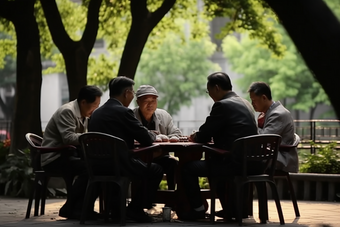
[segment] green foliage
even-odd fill
[[[162,19],[152,31],[146,44],[147,47],[153,49],[157,49],[158,47],[166,37],[168,32],[171,31],[179,35],[182,33],[182,25],[173,22],[179,19],[183,19],[190,22],[192,25],[192,31],[196,38],[204,37],[207,33],[201,25],[208,22],[206,17],[197,7],[197,0],[177,0],[173,7]],[[100,10],[100,27],[98,35],[98,38],[104,38],[106,42],[108,51],[115,51],[123,48],[125,42],[131,26],[132,19],[130,11],[130,0],[114,1],[104,0]],[[147,7],[150,15],[156,12],[161,5],[162,1],[154,0],[149,0],[147,3]]]
[[[280,58],[274,57],[269,50],[261,47],[259,42],[255,40],[251,40],[247,35],[242,35],[240,42],[236,37],[230,36],[223,40],[223,48],[233,71],[243,75],[243,77],[235,81],[239,88],[246,93],[251,83],[255,81],[263,81],[267,83],[271,86],[272,93],[274,100],[282,100],[288,98],[292,98],[294,102],[285,104],[289,109],[300,110],[307,112],[314,108],[320,103],[325,104],[329,104],[329,100],[321,86],[316,80],[304,62],[294,45],[285,33],[282,28],[279,28],[283,38],[283,43],[288,48],[284,56]]]
[[[208,179],[207,177],[199,177],[199,184],[201,189],[208,189],[210,188],[209,184]],[[167,182],[166,180],[162,180],[160,183],[159,188],[161,190],[167,190]]]
[[[247,31],[250,38],[259,40],[260,44],[268,48],[277,56],[282,56],[286,48],[281,43],[281,35],[276,30],[274,26],[276,19],[276,17],[268,6],[259,0],[245,0],[231,1],[209,0],[205,0],[206,13],[212,17],[214,16],[230,18],[230,22],[225,25],[220,34],[216,37],[222,39],[234,32],[243,33]]]
[[[207,177],[199,177],[199,184],[201,189],[209,189],[210,187],[209,182]]]
[[[340,172],[340,154],[335,148],[337,144],[335,143],[337,142],[333,142],[323,146],[312,144],[318,148],[316,154],[308,154],[300,166],[300,172],[309,173],[316,173],[335,174],[339,174]]]
[[[96,58],[91,57],[89,60],[88,67],[89,69],[87,78],[88,84],[91,84],[99,86],[104,91],[108,89],[108,84],[111,79],[115,77],[116,77],[118,70],[118,62],[119,61],[108,58],[112,55],[105,55],[101,54]]]
[[[324,1],[333,12],[338,19],[339,21],[340,19],[340,0],[324,0]]]
[[[162,180],[160,183],[159,188],[161,190],[167,190],[167,181],[166,180]]]
[[[30,165],[31,162],[29,152],[29,148],[22,151],[18,150],[17,154],[9,154],[9,147],[10,141],[9,140],[5,141],[0,141],[0,183],[5,184],[4,195],[15,196],[21,196],[28,197],[30,193],[31,184],[33,176],[33,171]]]
[[[0,18],[0,69],[4,68],[6,63],[6,59],[4,58],[15,57],[16,55],[16,43],[12,38],[13,35],[15,38],[15,33],[13,33],[14,29],[13,24],[5,20]]]
[[[159,91],[158,107],[166,109],[171,115],[176,114],[183,105],[190,105],[192,98],[200,96],[204,94],[206,83],[206,78],[210,72],[219,70],[218,66],[207,59],[213,54],[216,46],[207,39],[195,40],[193,39],[183,40],[175,34],[169,33],[161,45],[156,49],[145,48],[140,61],[138,70],[135,78],[136,84],[136,88],[143,84],[149,84],[155,87]]]

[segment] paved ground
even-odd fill
[[[25,219],[25,216],[27,204],[27,199],[10,198],[6,197],[0,197],[0,226],[9,227],[29,226],[48,227],[58,226],[61,227],[71,227],[80,226],[79,221],[67,220],[58,216],[58,211],[65,201],[64,199],[48,199],[46,206],[45,215],[36,217],[32,217],[29,219]],[[296,219],[291,201],[281,201],[283,211],[286,224],[286,226],[293,227],[340,227],[340,202],[326,202],[298,201],[301,217]],[[148,212],[153,213],[158,222],[145,224],[129,222],[128,221],[127,226],[143,226],[141,227],[151,226],[155,227],[162,226],[215,226],[226,226],[233,227],[238,226],[237,223],[224,223],[218,220],[216,224],[210,224],[209,221],[189,222],[182,222],[178,220],[176,214],[172,212],[173,220],[170,222],[162,222],[161,217],[161,211],[164,204],[157,204],[156,208]],[[266,226],[280,226],[275,204],[273,201],[269,201],[269,221]],[[257,217],[258,215],[257,205],[255,201],[254,206],[254,217],[243,220],[244,226],[261,226]],[[90,222],[86,222],[87,226],[95,227],[100,226],[119,226],[119,223],[106,223],[102,221]],[[220,209],[219,203],[217,205],[216,210]],[[98,209],[98,202],[96,205],[96,209]]]

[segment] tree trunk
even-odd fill
[[[340,41],[340,23],[328,7],[323,0],[297,0],[293,1],[281,0],[265,0],[274,11],[275,12],[291,38],[300,52],[307,65],[327,93],[337,115],[340,119],[340,112],[339,91],[338,87],[340,83]]]
[[[89,51],[88,53],[82,46],[81,43],[77,42],[79,43],[74,43],[72,44],[70,49],[62,52],[64,58],[66,70],[68,84],[69,92],[69,100],[73,100],[77,98],[79,90],[84,86],[87,84],[87,67],[89,55]]]
[[[27,147],[27,142],[25,139],[25,134],[31,132],[42,136],[40,113],[40,103],[42,76],[41,72],[42,68],[41,64],[40,47],[39,32],[34,13],[34,0],[16,0],[18,1],[1,2],[0,7],[5,5],[5,18],[13,22],[15,28],[17,39],[17,80],[14,113],[11,129],[11,153],[16,153],[18,149],[22,149]]]
[[[62,54],[65,62],[66,72],[69,89],[69,99],[72,100],[76,99],[80,89],[87,84],[87,75],[88,59],[95,43],[98,30],[99,20],[99,9],[103,0],[91,0],[88,7],[87,23],[82,37],[80,41],[73,41],[67,33],[62,22],[55,0],[41,0],[41,2],[53,41]]]
[[[173,6],[176,0],[164,0],[162,6],[152,13],[147,9],[147,0],[131,0],[130,3],[131,7],[132,21],[131,27],[127,38],[119,67],[118,76],[125,76],[134,79],[135,75],[144,47],[151,32],[158,23],[164,16]]]

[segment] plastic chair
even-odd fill
[[[296,217],[300,217],[300,214],[297,202],[295,191],[293,185],[291,181],[289,172],[288,172],[281,170],[276,170],[274,174],[274,178],[285,178],[287,182],[290,194],[294,209]],[[299,136],[296,133],[294,143],[293,145],[280,145],[279,150],[281,151],[285,151],[289,152],[292,148],[296,148],[300,142],[301,141]]]
[[[122,175],[125,171],[124,166],[128,159],[129,151],[125,142],[119,138],[108,134],[96,132],[89,132],[81,135],[79,139],[81,145],[84,153],[84,157],[88,171],[89,179],[86,191],[84,203],[84,207],[82,210],[80,224],[84,224],[89,206],[91,201],[91,195],[97,183],[101,182],[104,183],[112,182],[118,185],[120,189],[119,191],[120,201],[120,225],[126,225],[126,198],[130,181],[129,177],[123,176]],[[107,219],[109,209],[108,195],[104,187],[104,211]]]
[[[211,152],[219,154],[226,153],[231,154],[230,158],[241,166],[242,170],[242,173],[233,177],[209,176],[211,192],[211,205],[210,216],[212,224],[215,218],[215,190],[217,181],[224,178],[235,184],[237,215],[238,224],[242,226],[243,200],[243,193],[249,184],[255,183],[259,196],[259,217],[262,223],[266,223],[268,219],[268,213],[267,198],[263,195],[266,193],[265,182],[269,183],[274,197],[280,222],[280,224],[284,224],[284,219],[276,185],[274,179],[275,166],[278,152],[278,148],[281,141],[281,136],[274,134],[262,134],[260,135],[256,135],[240,138],[234,141],[232,151],[230,152],[224,151],[207,146],[203,146],[203,150],[206,152]],[[256,169],[262,174],[251,174],[250,166],[261,166],[261,168]]]
[[[51,176],[52,177],[62,177],[64,180],[66,185],[66,189],[69,193],[70,188],[71,189],[74,177],[70,175],[66,176],[59,171],[51,172],[44,171],[41,166],[41,154],[53,152],[69,152],[76,149],[76,147],[69,145],[58,147],[41,147],[42,141],[42,137],[32,133],[26,133],[25,137],[30,146],[31,166],[35,175],[32,191],[30,195],[25,218],[28,219],[30,216],[33,199],[35,200],[34,216],[39,216],[39,204],[41,199],[40,215],[44,215],[46,198],[47,184]],[[66,195],[69,196],[69,194]]]

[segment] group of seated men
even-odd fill
[[[135,93],[133,80],[120,75],[109,82],[109,98],[106,103],[99,107],[102,92],[97,86],[85,86],[79,92],[77,99],[61,106],[54,114],[48,123],[44,132],[42,146],[55,147],[70,144],[79,147],[79,151],[65,156],[54,153],[42,155],[41,161],[44,169],[49,170],[61,169],[66,174],[74,174],[76,177],[66,202],[59,211],[60,216],[72,219],[79,219],[82,211],[84,197],[88,178],[86,168],[81,156],[82,152],[80,148],[78,139],[81,134],[87,132],[100,132],[109,134],[123,139],[129,149],[134,148],[134,140],[138,141],[142,146],[150,146],[155,140],[157,135],[165,135],[169,137],[179,137],[183,134],[174,124],[171,115],[164,110],[157,108],[158,91],[150,85],[141,85]],[[290,112],[278,101],[272,101],[270,86],[263,82],[253,82],[248,91],[253,105],[232,91],[232,85],[228,74],[221,72],[215,72],[207,77],[207,92],[214,102],[210,114],[203,125],[189,137],[190,141],[204,143],[214,140],[214,146],[221,149],[230,150],[234,141],[239,138],[257,134],[275,133],[282,136],[282,144],[290,145],[294,143],[294,124]],[[137,180],[147,176],[147,188],[140,182],[135,182],[138,188],[127,208],[127,217],[139,222],[153,222],[153,218],[143,211],[151,207],[157,190],[164,174],[167,175],[168,189],[175,189],[175,169],[178,161],[169,155],[154,157],[149,169],[143,162],[135,157],[131,157],[131,163],[135,171],[130,172]],[[205,160],[188,162],[181,170],[182,180],[191,210],[180,217],[184,220],[193,220],[205,218],[205,209],[201,198],[198,177],[206,177],[210,173],[233,175],[237,174],[237,169],[230,160],[217,157],[210,158],[214,165],[207,165]],[[298,172],[298,159],[296,149],[289,152],[281,152],[278,158],[277,167],[285,171]],[[88,218],[98,218],[99,214],[93,210],[97,195],[93,195],[93,205],[88,211]],[[138,107],[133,110],[128,108],[135,95]],[[260,112],[258,123],[255,118],[255,111]],[[217,193],[221,193],[225,190],[222,186],[218,188]],[[112,212],[118,211],[112,208]]]

